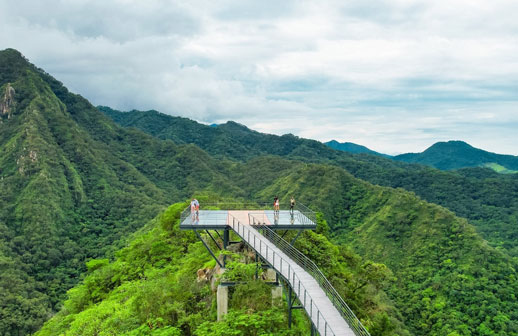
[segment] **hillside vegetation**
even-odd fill
[[[169,116],[155,111],[141,112],[142,111],[120,112],[103,106],[102,111],[122,125],[136,127],[152,135],[165,139],[172,139],[181,143],[194,143],[213,155],[239,161],[245,161],[264,155],[274,155],[299,161],[334,165],[345,169],[356,177],[374,184],[410,190],[428,202],[439,204],[451,210],[457,215],[468,219],[492,246],[504,249],[513,256],[518,258],[518,174],[504,175],[497,174],[488,169],[475,168],[465,169],[453,172],[441,171],[420,165],[403,163],[377,156],[365,154],[354,154],[335,150],[319,142],[290,135],[277,136],[256,132],[236,123],[231,122],[213,127],[199,124],[189,119]]]
[[[72,94],[57,81],[29,63],[15,50],[0,51],[0,92],[6,92],[7,86],[14,89],[13,101],[8,106],[9,112],[0,116],[0,286],[0,334],[31,334],[60,307],[66,290],[76,284],[85,268],[85,260],[102,256],[118,247],[112,246],[153,217],[172,200],[186,198],[195,190],[216,188],[223,193],[229,183],[225,175],[220,173],[225,162],[214,160],[194,146],[178,146],[169,141],[160,141],[143,133],[120,128],[80,96]]]
[[[288,171],[260,194],[299,195],[299,199],[325,212],[333,241],[352,247],[362,256],[388,266],[396,278],[392,286],[386,289],[403,314],[405,324],[413,335],[518,335],[518,303],[515,298],[518,291],[517,269],[518,264],[506,255],[488,246],[468,223],[442,207],[424,202],[414,195],[405,191],[379,187],[360,182],[339,168],[315,165],[303,166]],[[299,245],[300,250],[318,259],[317,254]]]
[[[244,265],[237,261],[229,263],[228,277],[242,282],[233,288],[230,300],[230,312],[223,321],[216,322],[215,297],[209,281],[197,279],[197,270],[216,264],[192,231],[179,231],[179,214],[188,203],[174,204],[133,237],[129,245],[116,253],[117,259],[111,263],[106,259],[93,260],[88,263],[89,272],[82,284],[71,290],[61,312],[48,322],[36,335],[40,336],[51,335],[193,335],[201,336],[218,335],[306,335],[310,332],[305,317],[299,313],[295,315],[296,321],[294,329],[288,329],[286,309],[283,302],[272,305],[271,288],[260,280],[254,280],[255,264]],[[379,265],[380,272],[364,272],[362,268],[366,263],[357,255],[332,245],[324,236],[306,232],[303,245],[310,250],[319,249],[318,261],[325,260],[324,272],[331,272],[337,279],[356,279],[339,288],[343,294],[351,293],[354,289],[355,309],[367,327],[371,329],[374,335],[410,335],[394,316],[398,314],[380,289],[389,276],[389,271]],[[364,284],[361,289],[357,289],[356,283]]]
[[[374,151],[364,146],[349,142],[345,142],[341,143],[335,140],[332,140],[328,142],[323,143],[333,149],[334,149],[346,152],[360,154],[358,153],[370,154],[385,157],[390,158],[391,156]]]
[[[297,240],[297,247],[319,265],[373,335],[517,335],[517,264],[510,255],[517,256],[518,175],[503,175],[481,168],[446,172],[369,155],[340,152],[315,141],[292,136],[265,135],[233,122],[213,127],[152,112],[132,112],[118,117],[135,116],[139,129],[121,127],[80,96],[70,93],[61,83],[28,62],[15,49],[0,52],[0,228],[0,335],[25,335],[34,333],[49,319],[39,334],[216,335],[271,333],[304,334],[307,322],[302,314],[296,316],[296,327],[289,332],[282,307],[271,307],[266,286],[250,279],[234,293],[231,313],[227,320],[215,323],[213,294],[210,286],[196,282],[196,269],[213,266],[202,245],[177,227],[178,213],[185,204],[175,205],[149,223],[171,203],[182,202],[194,194],[206,194],[239,202],[246,200],[269,201],[277,194],[285,204],[290,196],[320,212],[317,233],[306,233]],[[237,270],[248,270],[237,255],[231,254]],[[243,280],[247,273],[235,275]],[[490,247],[477,232],[490,242]]]
[[[410,153],[398,155],[393,157],[394,160],[427,165],[443,170],[450,170],[471,167],[476,167],[489,166],[490,169],[495,165],[501,166],[508,171],[518,170],[518,156],[504,155],[488,152],[474,147],[462,141],[449,141],[447,142],[440,142],[436,143],[421,153]]]

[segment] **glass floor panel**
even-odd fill
[[[293,211],[287,210],[273,211],[275,210],[201,210],[196,214],[192,214],[183,221],[180,226],[181,229],[222,229],[228,225],[233,220],[237,220],[243,224],[248,224],[253,223],[273,226],[284,229],[299,229],[303,228],[312,229],[316,228],[316,223],[312,222],[309,218],[297,210]]]

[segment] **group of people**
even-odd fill
[[[197,221],[199,220],[199,211],[200,205],[199,201],[195,198],[193,198],[190,204],[191,214],[192,220]],[[274,198],[273,206],[274,210],[274,213],[277,217],[276,218],[278,221],[278,216],[280,209],[280,203],[279,199],[276,195]],[[296,203],[294,198],[295,197],[291,196],[290,201],[290,212],[292,216],[292,220],[293,219],[294,209]]]
[[[280,204],[278,196],[275,196],[274,198],[273,207],[275,212],[278,213],[280,209]],[[293,214],[295,205],[295,200],[293,196],[291,196],[290,201],[290,213]]]

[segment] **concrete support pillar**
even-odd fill
[[[278,285],[272,285],[271,293],[272,297],[272,305],[278,304],[282,303],[282,287],[279,283]],[[276,282],[277,280],[277,275],[275,270],[270,268],[267,268],[265,272],[265,280],[268,282]]]
[[[228,313],[228,286],[223,286],[219,285],[217,289],[217,321],[218,321],[222,320],[224,316]]]
[[[278,286],[273,286],[271,290],[272,298],[272,305],[278,305],[282,304],[282,286],[280,285],[276,285]]]
[[[267,268],[265,271],[265,280],[268,282],[275,282],[276,280],[276,272],[275,270],[271,268]]]

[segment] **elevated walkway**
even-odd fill
[[[287,281],[297,296],[302,306],[313,323],[317,331],[322,335],[332,335],[355,336],[355,334],[349,326],[314,278],[281,250],[272,242],[262,235],[251,225],[243,224],[230,213],[229,216],[229,224],[235,232],[267,262]]]
[[[333,287],[314,263],[273,231],[297,229],[300,233],[305,229],[316,229],[315,213],[300,204],[294,211],[286,210],[273,211],[265,206],[249,205],[247,210],[243,210],[243,205],[232,206],[220,204],[216,206],[207,205],[197,213],[191,213],[190,208],[185,209],[181,216],[180,228],[186,230],[193,230],[220,266],[224,268],[225,262],[221,263],[197,231],[205,231],[219,249],[225,249],[230,243],[229,230],[233,231],[265,261],[285,281],[289,288],[288,306],[291,317],[291,309],[299,308],[304,309],[312,323],[312,336],[314,330],[324,336],[371,336]],[[223,242],[222,247],[208,230],[213,230]],[[298,307],[291,306],[296,301],[291,299],[292,291],[300,303]],[[223,237],[217,232],[223,230]]]

